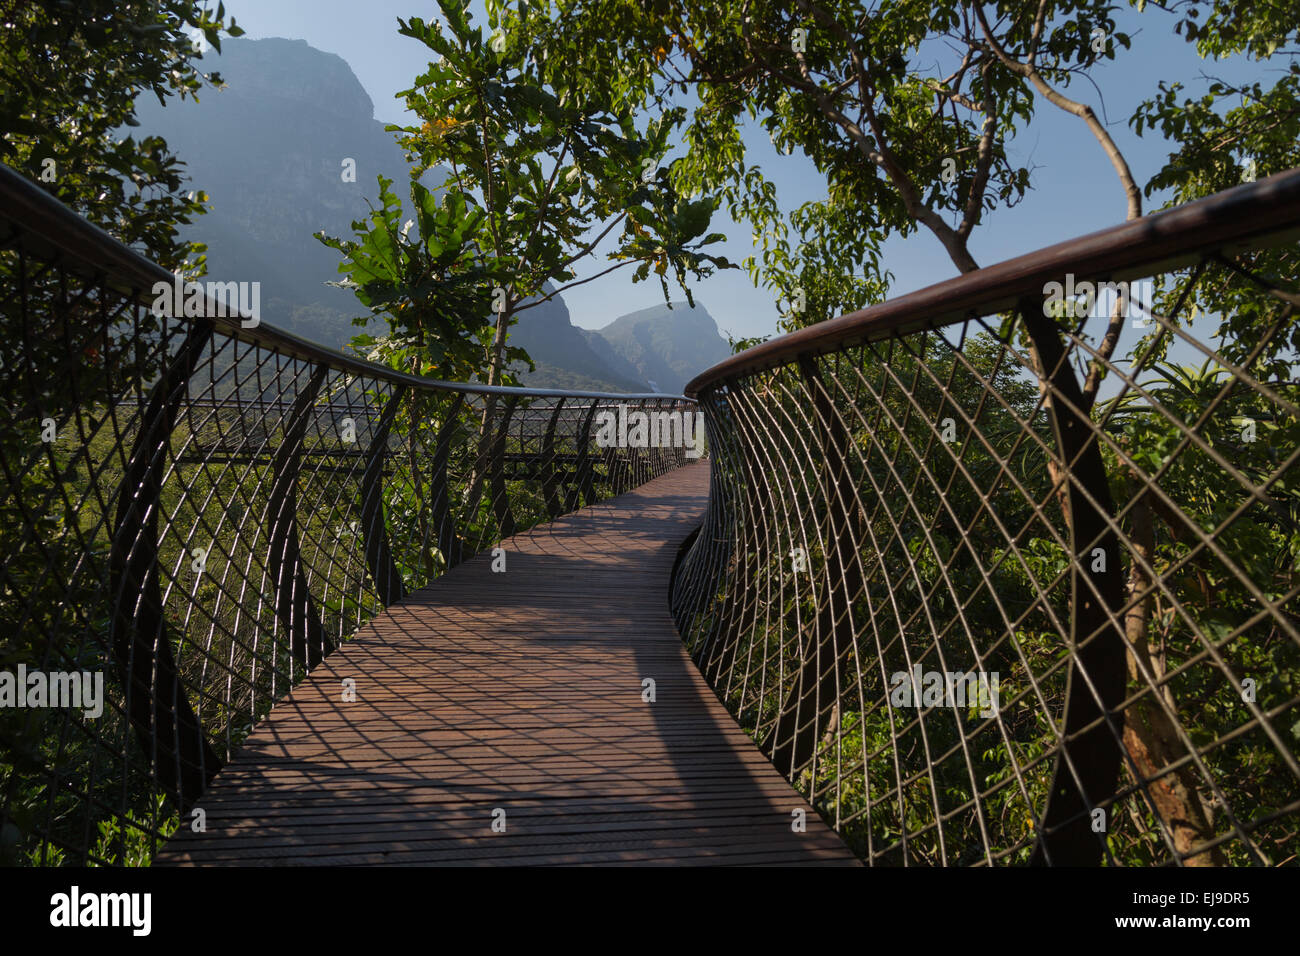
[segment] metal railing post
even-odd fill
[[[186,812],[222,764],[211,745],[185,693],[175,659],[160,588],[158,522],[168,447],[180,409],[188,396],[188,384],[213,336],[213,325],[200,319],[190,328],[178,352],[151,393],[120,487],[109,561],[113,602],[110,637],[114,665],[126,696],[126,710],[137,739],[156,773],[159,785],[181,812]]]
[[[542,453],[543,493],[549,517],[555,519],[563,513],[563,508],[558,496],[559,470],[556,460],[555,435],[560,416],[566,400],[560,397],[552,412],[544,436]]]
[[[314,366],[306,385],[299,390],[291,409],[282,440],[275,453],[272,467],[273,483],[268,499],[269,538],[268,567],[274,590],[276,613],[288,637],[293,658],[310,672],[333,646],[328,641],[308,587],[302,563],[297,527],[297,482],[301,461],[301,453],[311,409],[328,373],[326,365]]]
[[[365,544],[365,558],[379,598],[387,606],[401,600],[405,595],[402,578],[393,558],[385,522],[382,496],[384,463],[387,452],[387,442],[394,421],[408,390],[405,385],[394,390],[386,402],[377,423],[361,481],[361,523]]]

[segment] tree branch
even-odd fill
[[[860,98],[875,136],[874,140],[831,102],[822,88],[813,79],[805,58],[800,54],[795,54],[800,66],[800,74],[795,76],[777,67],[759,48],[753,39],[751,24],[746,16],[742,21],[742,37],[750,54],[763,63],[768,72],[791,85],[812,95],[823,115],[844,130],[864,157],[884,170],[897,191],[909,215],[927,227],[939,240],[960,272],[977,270],[978,265],[966,249],[965,241],[937,213],[922,202],[919,192],[899,161],[886,144],[883,129],[870,104],[871,91],[867,81],[867,70],[850,37],[825,11],[814,7],[805,0],[797,0],[800,6],[821,21],[823,17],[848,46],[858,77]],[[771,48],[785,52],[783,48]]]
[[[618,263],[588,278],[576,281],[556,289],[551,293],[526,305],[520,306],[514,309],[514,314],[530,309],[547,301],[563,292],[601,277],[615,270],[642,260],[638,259],[629,259]]]
[[[956,232],[964,241],[971,233],[980,220],[982,214],[984,197],[990,177],[991,166],[994,158],[993,141],[997,126],[997,116],[993,108],[987,75],[988,65],[981,71],[985,86],[985,97],[979,105],[985,117],[981,136],[979,141],[975,172],[967,199],[962,221]]]
[[[561,269],[565,268],[573,262],[585,256],[621,221],[627,216],[627,212],[625,211],[614,218],[604,230],[594,239],[578,252],[570,256],[561,262],[557,268]]]
[[[1099,143],[1115,170],[1127,198],[1127,220],[1138,219],[1142,214],[1142,196],[1125,158],[1109,133],[1089,106],[1066,97],[1046,82],[1034,63],[1045,18],[1046,0],[1040,0],[1031,41],[1029,60],[1024,63],[1011,57],[995,37],[981,5],[975,3],[974,10],[989,46],[1000,61],[1009,69],[1028,80],[1046,99],[1061,109],[1082,119]],[[1095,402],[1107,362],[1118,345],[1127,310],[1117,306],[1113,311],[1096,355],[1090,362],[1082,393],[1085,410],[1090,409]]]
[[[1142,214],[1142,196],[1125,158],[1106,129],[1097,118],[1091,107],[1066,97],[1046,82],[1033,62],[1021,62],[1011,57],[994,36],[981,6],[976,4],[974,8],[987,41],[992,51],[1007,68],[1027,79],[1046,99],[1061,109],[1082,119],[1098,141],[1114,168],[1127,197],[1128,205],[1128,219],[1140,218]]]

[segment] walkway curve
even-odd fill
[[[503,542],[506,571],[494,573],[492,553],[478,555],[373,619],[273,709],[201,799],[207,830],[198,834],[187,826],[160,851],[154,865],[639,864],[855,864],[857,860],[737,726],[688,658],[667,607],[668,582],[679,545],[699,522],[708,496],[708,464],[698,463]],[[344,701],[344,680],[355,680],[355,701]],[[643,701],[645,678],[654,680],[654,702]],[[795,810],[804,810],[806,831],[794,832]]]

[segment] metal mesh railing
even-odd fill
[[[1300,397],[1294,378],[1300,353],[1295,235],[1300,222],[1300,172],[1293,172],[995,266],[756,347],[705,373],[687,387],[705,413],[714,471],[710,510],[674,581],[673,608],[693,658],[744,728],[866,862],[885,865],[1108,864],[1295,864],[1300,857]],[[1118,328],[1123,345],[1112,354],[1103,343]]]
[[[519,531],[640,484],[686,461],[682,447],[598,447],[597,414],[619,407],[676,414],[694,406],[682,398],[459,386],[397,374],[235,317],[169,318],[154,311],[153,284],[173,277],[114,242],[8,171],[0,170],[0,491],[0,846],[1,863],[126,864],[146,862],[272,703],[370,616],[459,563]]]

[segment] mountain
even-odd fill
[[[132,135],[161,135],[186,163],[193,184],[209,194],[211,211],[184,229],[186,235],[208,244],[208,275],[213,280],[260,281],[262,318],[335,348],[358,331],[349,320],[363,311],[351,292],[323,284],[338,279],[339,254],[312,238],[317,229],[336,236],[351,236],[350,223],[368,214],[367,200],[377,203],[379,173],[395,181],[400,199],[409,174],[403,151],[375,117],[371,99],[343,58],[312,48],[304,40],[231,38],[223,41],[221,54],[208,53],[203,66],[220,71],[226,88],[201,90],[199,102],[171,100],[167,106],[142,96],[137,103],[140,126]],[[355,160],[355,182],[344,181],[344,161]]]
[[[596,337],[604,344],[595,346],[598,355],[603,346],[629,365],[658,392],[681,394],[683,387],[696,375],[731,355],[730,348],[719,332],[715,320],[701,304],[693,308],[679,302],[672,306],[658,305],[622,316],[595,332],[586,332],[590,342]]]
[[[532,386],[607,391],[647,392],[653,390],[642,378],[636,368],[616,354],[604,340],[572,325],[568,309],[560,296],[522,310],[510,332],[509,345],[525,348],[536,365],[536,371],[528,373],[525,366],[515,368],[523,381]],[[548,293],[554,289],[548,284],[545,288]]]
[[[183,228],[183,234],[208,245],[208,278],[217,281],[256,281],[261,284],[260,315],[267,321],[333,348],[343,347],[358,330],[350,321],[364,311],[350,291],[325,285],[339,279],[339,255],[313,238],[315,231],[348,237],[351,222],[368,214],[367,199],[377,203],[377,174],[393,180],[402,199],[409,168],[401,148],[374,115],[373,102],[343,58],[312,48],[304,40],[228,38],[207,65],[221,73],[224,88],[201,90],[199,102],[170,99],[167,107],[142,96],[136,105],[140,128],[128,131],[135,136],[160,135],[184,162],[193,185],[209,194],[211,211]],[[511,344],[526,348],[538,369],[522,378],[533,386],[615,391],[679,393],[686,381],[730,352],[706,310],[659,306],[623,316],[596,333],[573,326],[566,306],[559,296],[522,312],[511,332]],[[344,181],[344,161],[355,161],[355,181]]]
[[[654,391],[679,395],[687,382],[700,372],[731,354],[730,348],[719,332],[714,320],[702,305],[691,309],[684,303],[656,306],[625,315],[596,331],[572,326],[567,306],[558,297],[522,311],[511,331],[510,344],[526,348],[538,368],[530,375],[524,367],[516,369],[525,383],[540,387],[565,387],[620,391]]]

